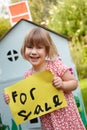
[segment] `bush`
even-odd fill
[[[74,46],[71,42],[70,44],[70,48],[72,57],[74,62],[76,66],[77,71],[79,79],[82,79],[87,78],[87,52],[84,50],[87,50],[86,46],[82,44],[78,43],[79,44],[74,44]]]
[[[83,63],[85,64],[81,64],[77,66],[77,71],[79,78],[79,79],[83,79],[87,78],[87,64]]]
[[[0,18],[0,40],[1,38],[11,27],[10,23],[8,19]]]

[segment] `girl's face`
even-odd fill
[[[44,45],[29,45],[31,46],[27,46],[25,50],[25,55],[28,61],[31,63],[33,67],[37,67],[37,68],[41,67],[41,64],[42,66],[45,62],[45,58],[47,55],[46,49]]]

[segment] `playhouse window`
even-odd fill
[[[17,60],[19,57],[18,52],[15,50],[10,50],[7,52],[7,56],[8,60],[12,62]]]

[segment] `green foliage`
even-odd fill
[[[9,30],[11,26],[9,20],[8,19],[0,18],[0,40],[2,36]]]
[[[75,45],[72,41],[70,44],[70,48],[73,60],[76,66],[79,79],[87,78],[87,46],[83,44],[79,44],[81,43],[79,42],[76,44]]]
[[[80,39],[81,41],[81,37],[85,35],[87,35],[87,1],[85,0],[80,0],[80,3],[79,0],[60,0],[62,1],[58,3],[57,6],[52,7],[51,12],[53,12],[53,16],[52,14],[49,21],[48,27],[56,31],[73,38]]]
[[[20,0],[11,0],[11,4],[12,3],[20,2]]]
[[[56,4],[57,2],[57,0],[36,0],[38,1],[32,0],[33,1],[29,0],[28,0],[31,13],[32,19],[32,21],[36,23],[45,27],[47,26],[47,24],[50,14],[50,10],[51,6]]]
[[[41,24],[42,20],[43,22],[44,14],[44,1],[43,0],[41,1],[42,0],[37,0],[37,2],[34,0],[30,1],[29,2],[30,9],[31,13],[32,19],[35,23]]]

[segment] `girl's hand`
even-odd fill
[[[10,99],[9,95],[4,93],[3,95],[4,97],[5,103],[8,104],[10,103]]]
[[[53,81],[52,82],[53,86],[55,86],[57,88],[62,89],[63,83],[62,79],[59,77],[54,77]]]

